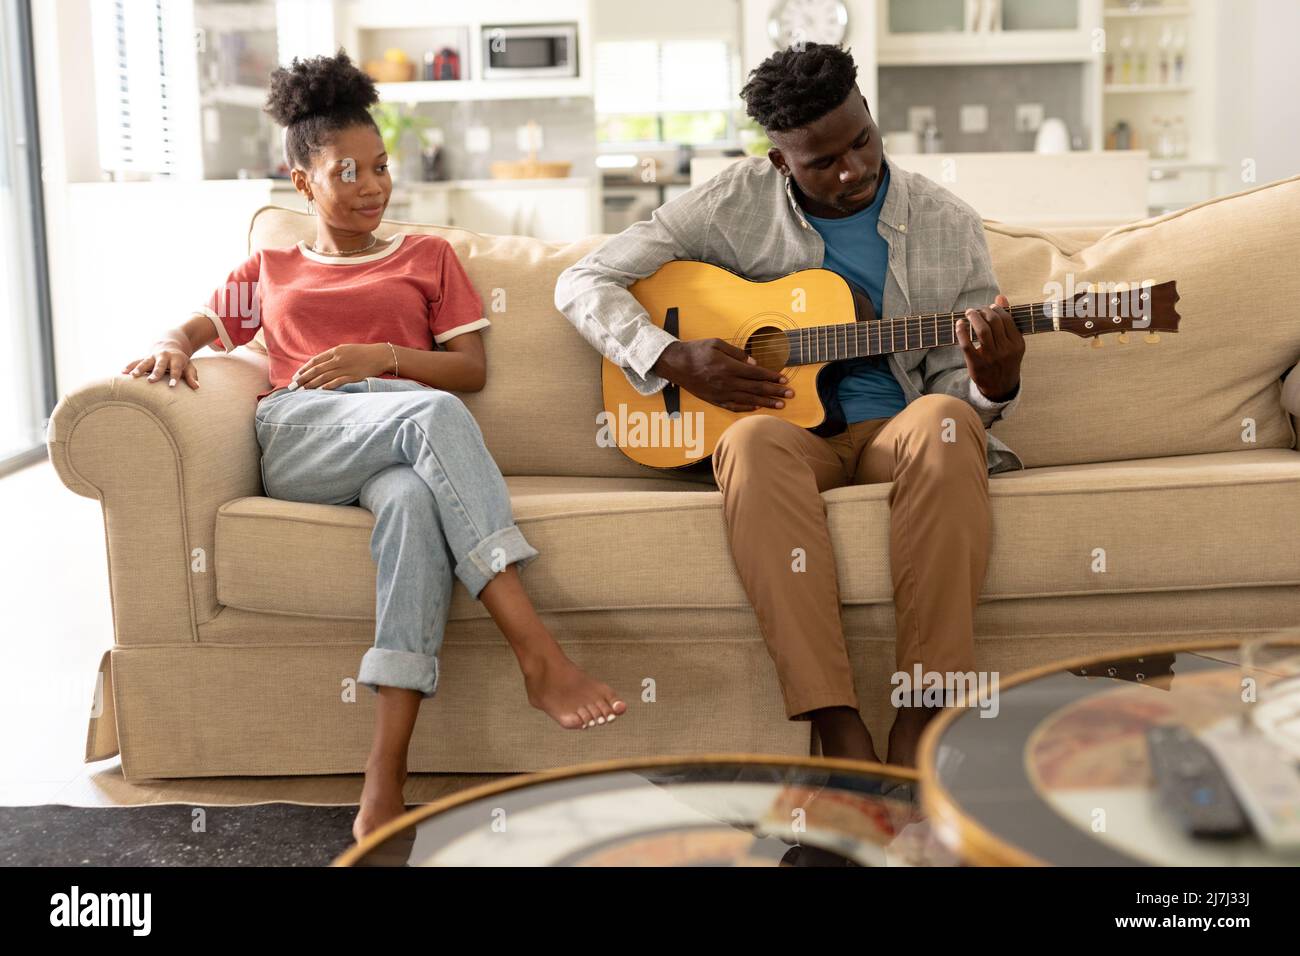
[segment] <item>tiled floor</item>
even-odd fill
[[[87,764],[83,762],[87,721],[98,661],[113,639],[102,516],[98,502],[75,495],[64,487],[47,461],[0,478],[0,527],[5,531],[0,549],[0,731],[0,805],[64,804],[82,806],[122,806],[152,803],[231,804],[283,801],[312,804],[355,804],[363,784],[361,775],[217,778],[129,782],[122,777],[118,758]],[[495,777],[470,775],[420,774],[409,777],[405,793],[407,804],[423,803]]]

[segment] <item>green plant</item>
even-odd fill
[[[750,119],[740,127],[738,131],[743,146],[747,154],[753,156],[766,156],[773,145],[767,135],[766,131],[753,119]]]
[[[432,125],[430,121],[414,113],[403,110],[401,106],[391,103],[380,103],[371,108],[371,113],[377,125],[386,150],[391,158],[400,158],[402,142],[407,133],[412,133],[422,140]]]

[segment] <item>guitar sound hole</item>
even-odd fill
[[[758,329],[751,333],[744,346],[745,351],[754,358],[759,366],[778,371],[788,366],[789,356],[789,342],[782,328],[767,326]]]

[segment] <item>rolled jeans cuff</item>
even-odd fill
[[[419,691],[424,699],[432,697],[436,692],[439,674],[438,658],[413,652],[373,647],[364,654],[358,673],[358,683],[370,688],[377,693],[379,685]]]
[[[477,599],[479,594],[494,576],[512,563],[517,563],[522,569],[539,556],[539,552],[528,543],[518,528],[512,524],[487,536],[456,565],[455,572],[473,598]]]

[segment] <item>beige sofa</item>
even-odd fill
[[[1013,303],[1042,300],[1047,282],[1178,280],[1182,331],[1150,346],[1139,336],[1095,350],[1071,335],[1039,335],[1027,344],[1020,409],[994,430],[1022,455],[1028,469],[993,477],[994,533],[990,568],[977,618],[978,665],[1005,673],[1065,656],[1210,633],[1272,629],[1300,623],[1300,462],[1294,420],[1281,405],[1281,379],[1300,358],[1300,183],[1300,176],[1125,227],[1053,234],[991,222],[985,226],[1000,284]],[[523,575],[545,619],[572,656],[628,696],[631,712],[610,729],[567,733],[527,706],[512,656],[482,608],[456,584],[439,694],[422,708],[411,751],[412,771],[524,771],[611,757],[717,751],[808,753],[810,724],[785,720],[774,670],[729,556],[718,492],[710,484],[645,469],[595,442],[600,398],[598,357],[552,306],[554,278],[601,239],[567,245],[392,222],[388,228],[442,234],[453,244],[490,309],[488,386],[467,399],[511,488],[517,522],[542,555]],[[367,546],[372,517],[362,508],[289,503],[262,497],[252,418],[255,394],[266,385],[264,356],[246,350],[200,358],[203,389],[191,393],[114,375],[61,399],[49,430],[50,458],[70,490],[103,502],[116,639],[104,662],[105,708],[90,724],[87,759],[120,753],[128,777],[361,772],[372,730],[373,694],[352,681],[372,636],[374,569]],[[841,488],[825,495],[837,556],[844,617],[865,715],[878,740],[888,728],[894,628],[888,563],[886,485]],[[315,234],[311,217],[267,206],[251,221],[249,248],[286,245]],[[1097,548],[1105,549],[1106,573],[1092,571]]]

